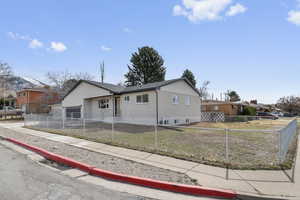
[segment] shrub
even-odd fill
[[[255,116],[256,114],[256,109],[252,107],[248,106],[246,107],[245,107],[242,114],[245,115],[251,116]]]

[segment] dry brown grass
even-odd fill
[[[247,122],[202,122],[194,124],[192,125],[195,126],[209,128],[218,128],[239,129],[268,129],[281,128],[287,125],[291,120],[292,119],[285,119],[273,120],[267,119],[264,119],[260,120],[255,120]]]
[[[187,160],[223,167],[227,166],[225,156],[225,131],[207,130],[203,130],[186,127],[174,128],[158,127],[157,144],[155,146],[155,134],[153,126],[147,126],[127,124],[114,124],[115,129],[112,136],[111,124],[97,122],[86,124],[85,132],[81,127],[69,127],[63,130],[58,128],[46,129],[38,129],[53,133],[70,136],[103,143],[165,155]],[[251,132],[229,132],[229,150],[230,168],[239,169],[280,169],[277,158],[278,148],[278,135],[273,132],[266,133],[258,130]],[[289,121],[269,120],[263,120],[259,121],[227,123],[200,123],[195,125],[200,126],[205,126],[209,128],[215,127],[218,128],[249,129],[277,128],[285,125]]]

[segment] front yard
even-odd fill
[[[288,121],[261,120],[257,121],[228,123],[202,123],[194,124],[193,127],[158,127],[156,136],[154,126],[135,125],[119,123],[114,124],[114,131],[112,131],[112,124],[100,122],[87,122],[84,129],[81,123],[77,121],[69,122],[64,129],[59,128],[58,122],[48,124],[46,129],[45,126],[31,126],[30,128],[41,130],[57,134],[70,136],[98,142],[110,144],[170,156],[178,158],[221,167],[226,167],[226,138],[225,130],[205,130],[196,127],[198,126],[205,127],[232,128],[247,129],[245,128],[258,129],[262,129],[250,132],[236,131],[232,131],[228,133],[229,167],[236,169],[279,169],[278,160],[278,133],[274,132],[263,132],[263,128],[277,128],[282,127],[288,123]],[[287,168],[291,165],[291,160],[289,159],[285,162]],[[292,151],[296,146],[295,141],[290,147]],[[292,158],[294,156],[288,156],[288,158]]]
[[[214,123],[208,122],[200,122],[193,125],[195,126],[210,128],[220,128],[239,129],[268,129],[281,128],[287,125],[291,120],[292,119],[286,118],[282,118],[278,120],[274,120],[266,119],[256,120],[245,122],[218,122]]]

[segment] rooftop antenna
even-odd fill
[[[100,71],[101,79],[101,83],[104,83],[105,71],[105,67],[104,60],[101,64],[100,62]]]

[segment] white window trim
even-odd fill
[[[145,104],[149,104],[150,103],[149,94],[148,93],[144,93],[146,94],[136,95],[135,98],[136,104],[141,105]],[[137,96],[141,96],[142,97],[144,95],[148,95],[148,102],[137,102]]]
[[[190,106],[191,104],[191,97],[189,96],[185,96],[185,104],[186,106]],[[188,100],[188,101],[187,102],[187,100]]]
[[[111,105],[110,104],[110,99],[108,98],[106,99],[99,99],[98,102],[98,108],[101,110],[111,109],[110,108]],[[108,106],[108,108],[101,108],[100,105],[100,101],[103,100],[108,100],[108,102],[106,103]]]
[[[219,106],[218,105],[214,105],[213,110],[215,111],[219,111]]]
[[[126,103],[130,103],[130,99],[131,99],[129,95],[125,95],[127,96],[124,96],[124,102]],[[129,100],[126,100],[126,97],[129,97]]]
[[[179,104],[179,96],[177,95],[173,95],[172,98],[172,104],[177,105]],[[174,102],[174,98],[178,99],[177,100],[177,101]]]

